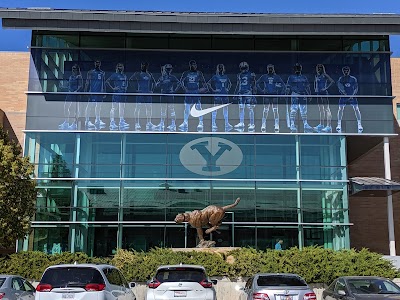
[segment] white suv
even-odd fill
[[[157,269],[156,274],[148,283],[148,288],[146,298],[146,300],[182,299],[188,299],[215,300],[216,298],[216,294],[212,284],[216,284],[216,280],[211,280],[207,277],[205,269],[203,266],[195,265],[182,265],[171,265],[161,266]]]
[[[126,280],[119,270],[115,267],[110,265],[82,264],[66,264],[62,265],[56,265],[48,267],[44,272],[36,290],[35,300],[118,300],[137,300],[131,289],[136,284],[132,282],[128,284]]]

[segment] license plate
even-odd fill
[[[74,293],[63,293],[62,295],[62,299],[74,299],[74,295],[75,297]]]
[[[187,292],[185,291],[174,291],[174,297],[185,297],[187,296]]]
[[[292,296],[284,296],[283,299],[286,300],[292,300]]]

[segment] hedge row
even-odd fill
[[[318,247],[307,247],[301,250],[294,248],[282,251],[270,250],[263,251],[250,248],[243,248],[222,254],[216,253],[194,251],[186,252],[175,252],[170,249],[155,248],[147,252],[130,251],[121,249],[111,258],[92,258],[83,253],[67,253],[48,255],[41,252],[21,252],[0,259],[0,273],[7,274],[18,274],[27,278],[39,280],[45,268],[51,265],[65,263],[105,263],[117,266],[129,281],[145,281],[153,276],[157,267],[161,265],[182,263],[189,264],[199,264],[205,267],[209,276],[226,276],[232,278],[247,277],[259,272],[270,272],[293,273],[299,274],[309,283],[329,283],[338,276],[353,275],[372,275],[390,278],[400,277],[399,270],[395,269],[390,261],[383,259],[381,255],[363,249],[359,251],[353,250],[347,250],[335,251]]]

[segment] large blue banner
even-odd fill
[[[342,53],[254,52],[188,51],[171,51],[115,50],[111,51],[59,49],[32,49],[33,62],[30,79],[26,128],[34,130],[81,130],[171,132],[230,132],[350,134],[393,133],[393,121],[390,72],[390,55],[386,53]]]

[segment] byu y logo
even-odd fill
[[[243,158],[243,154],[241,150],[237,145],[226,139],[214,137],[204,137],[202,138],[196,139],[188,143],[181,149],[179,157],[183,166],[190,171],[197,174],[207,176],[217,176],[229,173],[235,170],[242,162]]]

